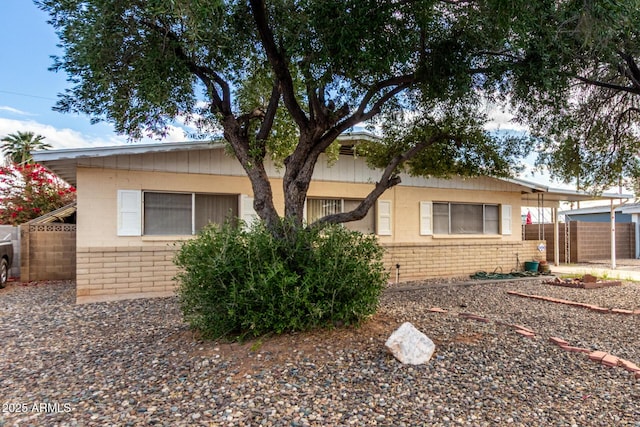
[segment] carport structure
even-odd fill
[[[558,211],[561,203],[566,202],[605,201],[609,201],[610,209],[611,253],[611,268],[616,269],[616,240],[615,209],[634,198],[634,194],[609,192],[597,194],[571,189],[562,189],[534,183],[519,179],[513,179],[512,181],[528,188],[522,192],[522,206],[535,208],[540,212],[547,208],[551,208],[551,221],[553,225],[553,241],[554,265],[558,266],[560,262],[560,247]],[[544,241],[544,228],[539,226],[539,239]]]

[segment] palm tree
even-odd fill
[[[40,135],[36,135],[32,132],[22,132],[18,131],[17,133],[8,135],[0,140],[3,142],[2,151],[6,160],[11,163],[22,165],[29,163],[33,163],[32,151],[39,150],[45,150],[51,148],[50,144],[43,142],[45,137]]]

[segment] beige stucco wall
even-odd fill
[[[519,193],[502,191],[460,190],[411,187],[399,185],[385,192],[379,199],[392,201],[392,236],[380,236],[381,243],[427,243],[440,239],[452,240],[521,241],[519,222],[520,202]],[[153,245],[163,241],[174,241],[177,236],[155,236],[127,237],[117,236],[117,191],[121,189],[252,195],[251,185],[247,177],[158,172],[127,171],[112,169],[79,168],[77,173],[78,179],[78,247],[99,247]],[[419,206],[420,201],[439,201],[506,204],[512,205],[513,217],[512,234],[495,236],[467,235],[463,238],[447,236],[419,236],[420,223]],[[310,185],[308,197],[363,198],[373,189],[373,184],[326,182],[315,181]],[[284,209],[281,179],[272,179],[275,206],[281,213]]]
[[[127,171],[112,169],[79,168],[77,172],[78,186],[78,220],[78,247],[145,246],[157,246],[159,241],[174,242],[178,236],[155,236],[129,237],[117,236],[117,190],[137,190],[216,193],[223,194],[252,194],[248,178],[233,176],[216,176],[200,174],[183,174],[160,172]],[[277,206],[284,204],[281,195],[275,194],[274,199]]]
[[[477,270],[501,267],[507,271],[513,267],[515,254],[531,257],[536,243],[521,241],[520,222],[520,192],[491,189],[484,191],[485,181],[475,189],[453,188],[426,188],[402,184],[385,192],[379,199],[391,201],[392,215],[392,236],[379,236],[380,241],[386,248],[385,265],[393,275],[397,263],[401,264],[402,279],[461,275]],[[79,167],[77,171],[78,193],[77,234],[77,301],[84,302],[135,297],[171,295],[175,286],[172,279],[176,271],[172,261],[175,241],[189,236],[117,236],[117,190],[144,190],[252,195],[251,185],[247,177],[207,174],[125,170],[103,168]],[[512,206],[512,234],[491,236],[420,236],[420,201],[435,201],[507,204]],[[324,181],[313,181],[308,192],[308,197],[363,198],[373,189],[373,183]],[[279,212],[283,211],[282,179],[272,178],[274,201]],[[415,185],[415,180],[407,183]]]

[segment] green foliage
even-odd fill
[[[211,226],[202,231],[195,239],[183,243],[174,259],[180,270],[176,278],[179,283],[178,296],[185,320],[206,338],[257,336],[271,332],[280,333],[343,324],[356,324],[376,312],[380,294],[388,277],[381,262],[382,250],[373,236],[367,236],[347,230],[340,226],[299,228],[286,222],[282,222],[278,238],[261,223],[255,223],[248,231],[230,222],[220,227]]]
[[[32,155],[32,151],[39,150],[45,150],[51,148],[50,144],[43,142],[45,137],[40,135],[36,135],[32,132],[23,132],[19,131],[14,134],[10,134],[2,138],[2,151],[7,162],[22,166],[28,163],[33,163]]]
[[[531,123],[532,133],[541,139],[538,165],[547,168],[555,178],[567,182],[577,182],[581,188],[599,192],[614,185],[625,184],[626,179],[637,180],[640,170],[637,154],[640,150],[640,131],[638,125],[640,118],[640,49],[639,39],[640,1],[633,0],[624,2],[614,1],[584,2],[580,1],[563,2],[558,13],[552,20],[556,30],[546,32],[546,38],[538,37],[540,55],[553,56],[560,79],[547,87],[547,97],[535,96],[526,99],[527,108],[519,105],[522,117]],[[563,79],[568,83],[556,84]]]
[[[13,164],[6,167],[0,167],[0,224],[19,225],[76,201],[76,189],[67,184],[54,174],[41,165],[32,163],[27,163],[23,165]]]
[[[382,129],[378,143],[364,147],[374,164],[394,169],[383,174],[395,178],[380,182],[383,187],[396,185],[399,170],[425,176],[509,175],[517,171],[519,156],[534,145],[526,139],[498,137],[483,130],[486,101],[512,104],[542,142],[543,159],[557,176],[570,180],[579,169],[581,184],[598,185],[637,172],[638,132],[640,69],[625,57],[638,58],[639,1],[528,0],[424,1],[370,0],[214,0],[135,0],[114,2],[106,0],[35,0],[50,16],[64,53],[55,59],[52,69],[67,72],[72,85],[56,104],[58,111],[88,113],[94,120],[112,121],[117,131],[136,139],[146,135],[163,136],[175,121],[198,125],[194,137],[209,139],[223,135],[253,183],[257,215],[270,223],[278,218],[265,165],[269,157],[284,169],[285,213],[302,223],[302,207],[314,167],[323,151],[335,159],[336,147],[330,147],[338,136],[362,125]],[[606,91],[574,92],[575,75],[630,89],[619,97]],[[580,149],[571,151],[577,140]]]
[[[283,0],[264,3],[269,28],[290,74],[296,104],[281,105],[269,133],[263,136],[268,150],[279,162],[292,153],[302,133],[289,113],[298,106],[313,124],[326,127],[315,132],[321,137],[333,125],[344,125],[334,136],[368,118],[355,118],[354,123],[323,121],[311,107],[314,96],[330,111],[345,106],[348,113],[363,114],[357,108],[369,109],[398,84],[380,84],[396,77],[405,77],[406,87],[381,104],[396,110],[429,106],[433,100],[465,99],[496,91],[504,92],[521,83],[528,91],[545,84],[558,72],[538,53],[549,46],[534,45],[529,40],[534,29],[542,35],[555,21],[540,19],[555,13],[554,2],[511,1],[449,2],[432,1],[402,2],[391,0],[350,0],[304,1]],[[257,29],[255,16],[247,2],[170,0],[115,2],[100,0],[36,0],[37,5],[50,14],[65,53],[56,59],[52,69],[69,73],[74,86],[61,96],[57,110],[91,114],[93,119],[114,122],[116,130],[136,139],[146,134],[163,135],[174,119],[193,121],[200,127],[199,137],[207,138],[220,133],[224,115],[242,117],[259,109],[265,112],[273,87],[281,87]],[[258,119],[246,131],[255,138],[262,123]],[[202,87],[207,80],[212,80],[211,87]],[[431,114],[428,108],[421,108],[422,113]],[[230,112],[221,106],[229,102]],[[223,92],[227,84],[230,98]]]
[[[462,104],[447,106],[440,103],[437,114],[422,114],[418,113],[387,119],[384,125],[384,137],[378,141],[361,143],[357,148],[358,153],[364,155],[371,166],[384,167],[395,156],[428,141],[432,141],[405,162],[404,169],[411,175],[444,178],[455,176],[513,176],[519,169],[518,159],[524,157],[535,147],[530,138],[523,136],[504,136],[498,137],[483,129],[484,121]]]

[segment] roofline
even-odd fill
[[[46,150],[35,151],[32,153],[33,159],[37,162],[68,159],[76,159],[90,157],[105,157],[119,155],[140,154],[179,151],[186,151],[206,149],[216,149],[225,147],[223,143],[210,141],[204,142],[179,142],[148,144],[137,144],[113,146],[75,148],[68,149]]]
[[[84,158],[99,158],[122,155],[129,155],[170,152],[183,152],[196,150],[217,149],[223,149],[227,144],[221,139],[207,141],[193,141],[162,143],[119,145],[115,146],[91,147],[37,151],[33,152],[33,159],[37,162],[49,162],[72,161]],[[517,178],[495,178],[521,187],[523,194],[534,194],[538,193],[547,194],[559,200],[559,196],[567,198],[563,200],[624,199],[630,199],[635,196],[629,194],[605,193],[598,195],[582,191],[555,188]],[[363,131],[342,133],[336,140],[346,145],[353,145],[359,141],[378,141],[380,137],[369,132]]]
[[[592,214],[609,213],[611,210],[611,206],[607,205],[602,205],[598,206],[594,206],[583,208],[566,210],[559,213],[567,215],[583,215]],[[640,204],[636,203],[628,204],[624,203],[613,207],[614,211],[618,213],[627,214],[635,214],[640,213]]]
[[[154,153],[178,151],[187,151],[207,149],[219,149],[224,148],[225,144],[221,139],[207,141],[193,141],[162,143],[136,144],[111,146],[75,148],[50,150],[39,150],[32,153],[33,158],[36,162],[53,161],[51,160],[76,159],[90,157],[105,157],[117,155],[124,155]],[[357,131],[359,132],[351,132],[340,135],[337,139],[340,142],[371,141],[379,140],[379,137],[368,132]]]
[[[571,189],[566,189],[556,188],[532,182],[518,178],[502,178],[506,181],[526,187],[530,188],[532,193],[540,192],[541,193],[560,194],[570,196],[593,196],[598,199],[609,199],[613,200],[618,199],[631,199],[635,197],[633,194],[619,193],[607,193],[595,194],[583,191]]]

